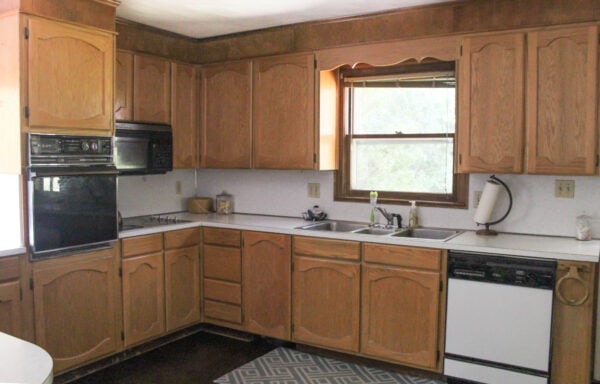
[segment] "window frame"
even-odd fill
[[[369,191],[350,188],[351,176],[351,147],[353,138],[399,138],[404,139],[444,137],[448,137],[447,134],[402,134],[370,135],[366,134],[352,135],[348,123],[350,111],[347,105],[348,99],[346,89],[344,85],[343,76],[351,71],[354,75],[363,77],[438,71],[447,71],[450,66],[453,70],[458,83],[458,77],[457,73],[458,63],[432,60],[430,61],[404,63],[392,66],[378,67],[362,65],[355,69],[345,66],[338,69],[338,95],[339,99],[338,122],[339,139],[338,157],[339,167],[334,176],[334,201],[370,202]],[[417,201],[419,205],[424,206],[455,208],[468,208],[469,175],[457,173],[458,144],[458,84],[455,88],[456,96],[456,114],[455,131],[453,141],[454,152],[453,161],[453,192],[448,194],[405,192],[378,191],[378,203],[387,204],[408,205],[411,200]]]

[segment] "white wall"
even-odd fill
[[[367,221],[369,217],[369,205],[364,203],[333,202],[333,172],[249,170],[198,170],[197,196],[214,197],[223,190],[234,195],[234,211],[240,213],[254,213],[300,217],[301,212],[317,204],[333,219]],[[571,236],[575,234],[575,218],[584,211],[593,217],[593,236],[600,239],[600,177],[568,177],[513,175],[496,175],[507,184],[513,193],[514,203],[512,211],[506,220],[495,227],[499,231],[533,234]],[[448,209],[421,207],[419,210],[420,222],[423,226],[468,229],[476,229],[473,219],[475,209]],[[575,199],[554,198],[554,182],[556,178],[575,180]],[[481,190],[489,174],[475,174],[470,176],[470,190],[469,199],[472,200],[474,190]],[[321,183],[321,197],[317,199],[307,197],[307,182]],[[406,219],[409,206],[383,206],[392,212],[401,213]],[[502,215],[506,202],[498,206],[496,218]]]
[[[127,217],[172,212],[187,210],[187,198],[194,195],[195,191],[195,170],[176,170],[162,175],[130,176],[118,176],[118,183],[117,206],[123,217]],[[176,182],[181,182],[181,195],[176,194]]]

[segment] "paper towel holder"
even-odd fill
[[[507,193],[509,198],[509,205],[504,215],[497,220],[493,221],[489,221],[485,223],[477,223],[477,225],[484,225],[486,229],[481,229],[475,232],[477,235],[488,236],[495,236],[498,234],[496,231],[489,229],[490,225],[494,225],[499,223],[503,221],[507,217],[510,212],[512,208],[513,202],[512,194],[510,190],[506,184],[501,180],[492,174],[486,182],[490,182],[495,184],[499,184],[503,186]]]

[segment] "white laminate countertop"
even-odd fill
[[[52,359],[48,353],[37,345],[28,342],[0,332],[0,383],[52,384],[53,380],[53,363]]]
[[[298,218],[241,214],[226,215],[178,213],[173,216],[192,222],[174,224],[129,230],[120,232],[119,237],[124,238],[200,226],[280,233],[284,234],[378,243],[409,246],[456,250],[461,251],[499,254],[513,256],[595,262],[599,262],[600,250],[600,240],[578,241],[573,238],[545,236],[512,234],[500,234],[496,236],[477,236],[474,231],[466,231],[446,241],[401,237],[381,236],[343,232],[315,231],[304,230],[297,228],[311,223]]]

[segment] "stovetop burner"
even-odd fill
[[[166,215],[153,215],[124,218],[118,230],[129,230],[153,227],[175,224],[178,224],[192,222],[189,220],[184,220],[172,215],[164,214]]]

